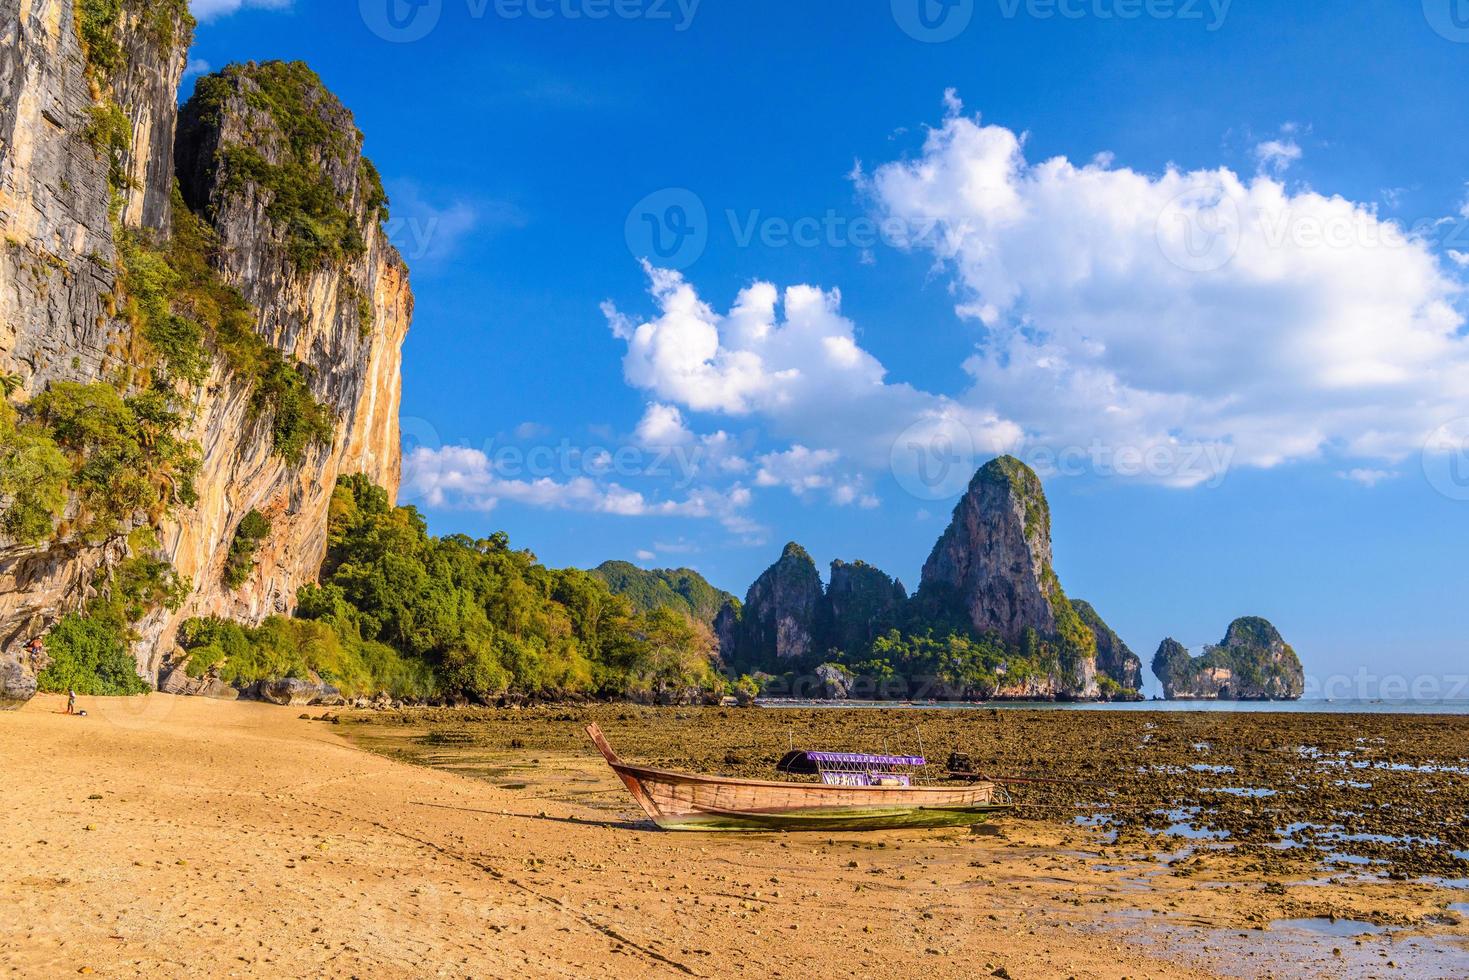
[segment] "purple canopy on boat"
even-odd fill
[[[807,758],[818,763],[834,763],[881,766],[899,766],[920,767],[926,764],[925,758],[918,756],[896,756],[853,753],[841,753],[809,751],[804,753]]]
[[[881,773],[896,767],[923,767],[927,761],[921,756],[899,756],[795,750],[790,752],[782,759],[777,768],[783,772],[808,775],[833,771]]]

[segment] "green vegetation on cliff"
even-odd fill
[[[133,626],[157,609],[178,610],[189,592],[190,583],[179,576],[169,562],[157,554],[158,541],[148,529],[134,531],[129,544],[132,554],[95,582],[95,595],[83,610],[66,615],[45,637],[45,652],[51,663],[37,676],[38,689],[48,692],[76,691],[89,696],[125,696],[147,691],[147,684],[141,680],[129,648],[137,637]]]
[[[298,463],[311,444],[331,444],[335,422],[330,409],[313,398],[302,366],[293,363],[256,332],[257,314],[237,288],[225,284],[212,264],[220,246],[217,234],[198,216],[190,211],[176,187],[173,198],[174,232],[165,244],[152,243],[142,233],[124,232],[122,238],[124,312],[141,344],[135,345],[135,360],[144,365],[161,361],[170,377],[197,386],[207,378],[213,352],[219,355],[233,375],[251,387],[251,417],[269,417],[274,452],[289,462]]]
[[[863,561],[848,562],[837,560],[832,563],[825,608],[819,624],[825,633],[825,645],[849,656],[862,655],[878,637],[897,625],[907,598],[902,585],[877,568]]]
[[[239,589],[248,580],[256,566],[255,556],[260,546],[269,535],[271,528],[270,521],[258,511],[252,509],[241,520],[236,529],[226,560],[224,571],[224,581],[230,589]]]
[[[843,668],[883,687],[885,696],[991,697],[996,695],[1071,698],[1097,697],[1098,636],[1067,596],[1051,564],[1051,515],[1040,477],[1020,460],[1004,455],[979,468],[925,565],[921,587],[911,599],[899,583],[867,563],[833,562],[830,585],[824,590],[809,554],[793,543],[750,589],[742,615],[721,620],[721,636],[732,643],[726,664],[792,678],[824,664]]]
[[[1024,531],[1027,538],[1040,537],[1049,542],[1051,533],[1051,522],[1049,504],[1039,477],[1032,468],[1013,456],[1005,455],[993,459],[979,470],[971,483],[971,491],[978,484],[985,482],[1004,482],[1016,498],[1023,501],[1025,514]]]
[[[255,629],[217,618],[188,620],[180,631],[179,643],[189,654],[186,672],[197,679],[212,671],[225,682],[243,689],[260,680],[319,678],[350,696],[388,693],[397,697],[426,697],[437,693],[437,682],[427,662],[403,656],[386,645],[364,641],[336,630],[331,623],[273,616]]]
[[[714,671],[714,642],[707,626],[672,608],[660,607],[641,613],[594,575],[582,571],[547,569],[530,552],[513,550],[504,533],[477,540],[462,536],[432,538],[416,509],[391,507],[386,492],[359,475],[341,479],[333,497],[328,532],[328,553],[319,584],[302,587],[297,616],[308,624],[271,621],[257,630],[196,620],[184,630],[191,674],[213,670],[232,684],[315,674],[352,694],[384,690],[403,695],[439,695],[487,701],[507,694],[538,696],[616,696],[651,699],[725,690],[726,682]]]
[[[860,677],[875,679],[878,685],[898,684],[905,689],[873,692],[887,696],[944,695],[951,698],[989,698],[1002,686],[1021,685],[1047,676],[1048,670],[1035,653],[1028,657],[994,637],[976,637],[960,633],[937,635],[931,632],[901,632],[895,628],[873,642],[868,658],[850,664],[850,669]]]
[[[142,20],[160,56],[171,54],[176,43],[187,44],[197,23],[189,10],[188,0],[76,0],[73,10],[77,30],[92,78],[100,87],[110,87],[125,65],[126,54],[120,41],[120,28],[124,13],[130,10]]]
[[[1141,684],[1141,661],[1114,630],[1105,622],[1091,604],[1081,600],[1071,599],[1071,606],[1095,638],[1098,681],[1104,695],[1109,698],[1141,699],[1137,689]]]
[[[0,400],[0,535],[26,545],[38,544],[50,538],[67,502],[67,481],[71,469],[64,454],[41,425],[18,421],[14,408]]]
[[[251,186],[267,192],[267,213],[284,230],[287,253],[298,269],[309,271],[361,256],[365,248],[364,230],[358,219],[359,203],[340,192],[331,172],[343,166],[355,167],[362,200],[359,207],[371,221],[387,221],[388,199],[376,168],[360,152],[361,134],[345,132],[338,117],[346,118],[346,111],[308,66],[300,62],[271,62],[234,65],[198,81],[192,101],[204,119],[217,123],[226,106],[237,97],[270,119],[283,141],[285,151],[275,160],[253,143],[232,143],[219,148],[228,190],[239,191]]]
[[[154,525],[175,506],[191,506],[195,501],[194,479],[200,463],[197,445],[176,435],[181,419],[168,392],[152,389],[124,398],[112,385],[97,383],[56,382],[27,406],[34,424],[29,431],[43,433],[66,458],[71,470],[66,485],[77,496],[78,512],[70,530],[92,544],[128,530],[140,512]]]
[[[624,561],[607,561],[593,570],[592,574],[607,584],[611,591],[628,599],[637,610],[647,612],[660,608],[672,608],[702,623],[711,624],[726,602],[739,603],[735,597],[714,587],[700,573],[688,568],[646,570]]]

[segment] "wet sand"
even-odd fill
[[[797,722],[776,711],[646,711],[610,708],[343,718],[340,725],[301,719],[296,709],[154,696],[126,701],[83,700],[89,719],[67,718],[53,697],[0,716],[0,751],[6,766],[0,869],[0,960],[10,975],[473,976],[697,975],[702,976],[985,976],[1002,969],[1011,977],[1358,976],[1462,976],[1469,971],[1469,929],[1449,905],[1469,901],[1469,892],[1401,881],[1304,884],[1239,847],[1160,863],[1161,846],[1078,827],[1062,811],[1001,822],[996,836],[923,830],[869,835],[676,835],[653,831],[578,732],[584,720],[598,720],[626,756],[660,763],[717,754],[720,771],[762,768],[771,738]],[[835,739],[860,722],[829,712],[808,721]],[[1105,736],[1140,742],[1144,722],[1107,718]],[[1334,914],[1355,924],[1293,926],[1270,923]],[[924,722],[925,749],[934,757],[943,737]],[[1071,715],[1057,726],[1096,726],[1096,715]],[[1017,744],[1040,734],[1021,727]]]

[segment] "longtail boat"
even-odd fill
[[[696,831],[838,831],[975,825],[1013,808],[1004,789],[992,782],[976,782],[950,787],[913,786],[904,769],[925,765],[922,757],[864,755],[851,753],[791,752],[780,762],[781,771],[820,776],[820,782],[810,783],[749,780],[704,776],[623,763],[596,724],[585,730],[607,762],[645,812],[662,829]]]

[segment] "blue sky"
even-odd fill
[[[194,67],[276,58],[307,60],[353,111],[394,198],[393,238],[412,265],[418,310],[404,354],[404,429],[413,462],[404,491],[440,532],[506,530],[550,564],[588,566],[609,558],[694,567],[738,594],[794,538],[819,560],[866,558],[912,585],[970,469],[1003,448],[1038,465],[1052,498],[1057,568],[1070,594],[1090,599],[1146,662],[1165,634],[1197,649],[1245,613],[1273,619],[1317,678],[1465,673],[1469,572],[1460,558],[1469,500],[1463,445],[1469,429],[1469,356],[1463,287],[1469,276],[1469,23],[1446,1],[1335,5],[1239,0],[996,0],[915,1],[599,0],[390,0],[344,3],[204,1]]]

